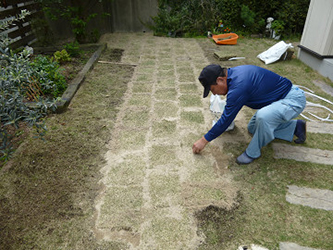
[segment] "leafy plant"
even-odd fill
[[[0,116],[1,120],[0,131],[1,142],[0,149],[0,157],[2,161],[6,161],[10,157],[12,150],[11,139],[13,135],[8,132],[8,128],[14,128],[16,131],[20,126],[21,122],[27,123],[30,127],[34,127],[38,137],[42,138],[45,134],[46,128],[42,119],[47,114],[49,110],[55,110],[55,100],[46,100],[39,96],[35,95],[35,105],[30,105],[27,101],[29,96],[30,90],[35,88],[35,79],[43,79],[50,86],[52,82],[47,77],[47,73],[42,71],[37,72],[30,62],[30,55],[25,49],[20,53],[16,54],[9,50],[8,49],[4,50],[1,49],[0,60],[1,60],[7,63],[2,65],[0,73]]]
[[[35,81],[39,82],[43,92],[46,95],[50,95],[55,98],[59,97],[65,90],[67,86],[65,77],[61,73],[60,65],[57,61],[53,61],[52,59],[42,55],[38,55],[31,64],[34,70],[33,77]]]
[[[95,0],[91,1],[77,0],[68,1],[60,0],[37,0],[42,4],[44,13],[53,20],[56,20],[60,18],[64,18],[68,20],[71,26],[71,28],[76,40],[80,43],[84,43],[94,41],[96,41],[96,37],[99,33],[95,31],[90,34],[87,29],[87,26],[90,21],[99,15],[91,12],[92,7],[97,4],[99,4],[104,0]],[[103,13],[102,17],[109,15],[108,13]]]
[[[64,49],[66,50],[71,57],[78,57],[80,55],[81,51],[79,45],[80,44],[76,41],[73,42],[69,43],[68,42],[65,46],[64,44]]]
[[[256,14],[251,10],[250,9],[247,5],[242,5],[241,10],[241,17],[244,22],[244,26],[247,27],[249,27],[251,29],[255,22],[255,18]]]
[[[274,30],[276,34],[276,36],[278,36],[282,34],[284,30],[285,22],[279,20],[275,20],[273,21],[271,26],[272,30]]]
[[[13,150],[11,140],[23,122],[34,128],[37,136],[43,139],[46,129],[43,119],[49,111],[56,108],[54,99],[49,100],[41,98],[42,91],[40,88],[41,85],[48,86],[53,86],[53,82],[50,78],[50,70],[46,67],[42,70],[38,70],[32,62],[31,64],[30,52],[25,49],[19,53],[15,53],[5,46],[9,45],[10,40],[2,33],[0,37],[0,65],[1,69],[0,74],[0,137],[1,141],[0,146],[0,159],[3,163],[8,160]],[[23,10],[20,15],[7,20],[1,20],[0,25],[0,29],[4,31],[8,29],[9,25],[16,21],[24,18],[29,13]],[[35,102],[35,106],[29,103],[29,98],[33,98]],[[53,78],[56,79],[60,76],[55,73]]]
[[[60,51],[56,51],[54,54],[55,61],[59,63],[68,62],[72,59],[71,58],[68,52],[64,49]]]
[[[250,34],[259,32],[263,33],[266,25],[265,20],[269,17],[280,20],[285,20],[283,32],[291,35],[299,34],[302,32],[310,0],[286,0],[282,3],[274,0],[263,0],[251,1],[251,5],[245,0],[222,0],[218,1],[214,0],[179,0],[175,1],[167,0],[158,0],[159,7],[157,16],[153,17],[154,25],[145,24],[157,35],[182,36],[189,36],[206,35],[208,31],[214,31],[219,20],[223,20],[223,23],[228,23],[228,27],[234,32],[239,33]],[[221,32],[227,32],[220,29]]]

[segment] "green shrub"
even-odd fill
[[[34,78],[40,85],[45,96],[46,95],[50,95],[55,98],[61,96],[65,90],[67,86],[65,77],[61,73],[61,69],[59,64],[57,61],[53,61],[52,58],[46,57],[47,56],[38,55],[31,64],[34,70],[34,75],[33,73]]]
[[[68,53],[71,57],[78,57],[80,55],[81,51],[79,45],[80,44],[76,41],[75,41],[71,43],[67,43],[64,47],[64,48]]]
[[[1,141],[0,148],[0,161],[5,162],[10,156],[12,151],[11,138],[13,137],[13,133],[9,133],[7,128],[14,128],[16,131],[20,126],[21,122],[27,123],[30,127],[34,127],[38,137],[43,137],[45,133],[46,128],[42,119],[47,114],[49,110],[55,110],[55,99],[50,100],[44,99],[39,94],[39,87],[36,87],[36,79],[44,79],[44,86],[51,86],[52,82],[48,77],[47,72],[43,71],[36,71],[36,68],[31,64],[30,55],[26,49],[17,54],[7,49],[0,49],[0,61],[2,61],[0,75],[0,116],[1,120],[0,129],[0,137]],[[35,105],[30,105],[27,98],[33,96],[35,101]]]
[[[59,63],[69,62],[71,59],[70,54],[69,56],[68,52],[64,49],[60,51],[56,51],[54,54],[55,61]]]
[[[245,0],[204,0],[178,0],[174,1],[168,0],[159,0],[159,7],[157,16],[153,17],[154,24],[148,27],[153,30],[156,35],[183,36],[196,35],[207,35],[207,31],[214,31],[217,27],[219,20],[223,20],[223,23],[228,23],[228,27],[234,32],[238,32],[244,34],[259,33],[263,33],[266,25],[266,19],[271,16],[276,20],[282,20],[285,22],[283,32],[286,36],[301,34],[305,21],[310,0],[286,0],[282,2],[274,0],[263,0],[251,1],[251,5]]]

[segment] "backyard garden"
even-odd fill
[[[311,248],[326,250],[332,249],[333,212],[287,203],[286,198],[287,186],[296,185],[333,191],[333,174],[332,165],[276,158],[273,146],[268,144],[259,160],[245,167],[236,165],[234,158],[242,152],[250,140],[246,126],[254,111],[245,107],[236,118],[234,130],[226,133],[213,143],[200,155],[193,155],[191,148],[194,141],[212,126],[208,100],[202,100],[202,88],[196,77],[206,64],[215,63],[230,67],[246,64],[257,65],[271,70],[331,101],[333,97],[314,84],[314,80],[333,88],[332,82],[314,71],[297,59],[297,48],[306,16],[309,1],[255,1],[250,5],[245,1],[160,0],[158,15],[152,17],[154,24],[146,24],[152,31],[144,33],[108,33],[97,35],[87,45],[87,37],[92,37],[85,25],[96,17],[97,13],[80,12],[75,0],[68,5],[66,15],[72,26],[72,36],[52,46],[44,39],[45,44],[12,49],[6,36],[1,37],[0,62],[1,66],[0,189],[0,249],[228,249],[249,249],[254,244],[270,250],[281,249],[281,243],[290,242]],[[282,40],[293,45],[294,55],[288,60],[266,65],[256,56],[280,41],[273,38],[271,30],[275,30]],[[82,69],[87,66],[102,43],[106,45],[84,76],[77,91],[64,110],[59,111],[57,105]],[[332,134],[309,133],[306,145],[297,147],[332,151]],[[236,32],[239,37],[236,45],[218,45],[207,35],[209,31],[213,34]],[[22,11],[20,15],[0,23],[0,30],[7,30],[15,21],[29,17],[29,12]],[[59,1],[40,1],[44,12],[48,14]],[[232,55],[241,59],[220,61],[217,55]],[[276,21],[267,31],[266,19],[272,15]]]

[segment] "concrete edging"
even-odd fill
[[[71,82],[68,86],[66,90],[63,94],[61,98],[61,99],[56,102],[57,110],[56,108],[56,113],[60,113],[64,112],[70,103],[72,99],[83,82],[85,78],[86,73],[91,69],[92,69],[97,60],[100,56],[102,52],[106,49],[107,44],[104,44],[100,45],[97,51],[93,54],[84,67],[78,74]]]

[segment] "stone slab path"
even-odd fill
[[[280,248],[280,250],[319,250],[321,249],[317,249],[306,247],[304,247],[294,243],[286,242],[281,242],[279,246]]]
[[[300,205],[307,206],[318,209],[322,209],[330,211],[333,211],[333,191],[327,190],[316,189],[303,187],[299,187],[292,185],[288,187],[288,192],[286,196],[286,200],[291,203]]]
[[[294,146],[283,143],[273,143],[272,145],[274,152],[274,157],[278,159],[289,159],[304,162],[311,162],[321,164],[332,165],[333,163],[333,151],[328,150],[324,150],[309,148],[301,146]]]
[[[314,122],[307,122],[307,132],[314,133],[320,133],[329,134],[333,134],[333,123]]]

